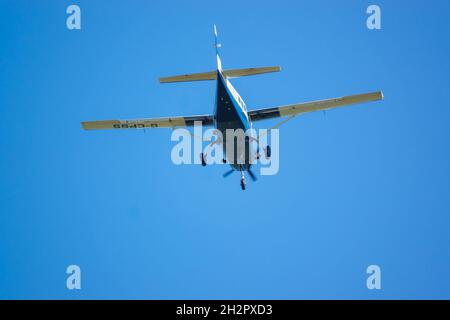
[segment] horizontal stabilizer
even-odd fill
[[[234,78],[246,76],[262,74],[265,73],[278,72],[282,69],[278,66],[274,66],[270,67],[261,67],[253,68],[237,69],[223,70],[222,73],[225,78]],[[179,76],[163,77],[159,79],[160,83],[185,82],[196,81],[215,80],[217,77],[217,71],[212,71],[210,72],[200,73],[180,75]]]
[[[192,74],[178,75],[180,76],[163,77],[159,78],[160,83],[166,83],[181,82],[200,81],[211,80],[215,80],[216,78],[216,72],[212,71],[211,72],[199,73]]]
[[[281,71],[281,67],[279,66],[274,66],[270,67],[261,67],[255,68],[237,69],[227,70],[223,71],[224,76],[227,78],[234,78],[246,76],[262,74],[267,73],[277,72]]]

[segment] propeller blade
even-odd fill
[[[257,178],[253,172],[249,169],[247,170],[249,174],[249,175],[253,181],[257,181]]]
[[[232,169],[231,170],[224,173],[223,176],[225,178],[232,174],[232,173],[236,170]]]

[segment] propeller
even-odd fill
[[[224,173],[223,176],[225,178],[232,174],[232,173],[236,170],[232,169],[231,170]]]
[[[247,171],[249,175],[252,180],[253,181],[257,181],[258,178],[256,176],[249,168]],[[232,174],[232,173],[236,170],[232,169],[228,171],[223,174],[224,179],[225,178]]]
[[[251,176],[252,181],[257,181],[257,178],[255,174],[249,169],[246,171],[248,171],[250,178]]]

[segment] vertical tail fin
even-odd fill
[[[214,25],[214,29],[215,41],[214,45],[216,52],[217,70],[221,72],[222,71],[222,67],[221,60],[219,55],[219,51],[218,49],[222,46],[220,45],[222,44],[218,43],[218,39],[217,28],[215,24]]]

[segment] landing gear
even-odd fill
[[[245,180],[241,180],[241,189],[244,191],[246,189],[246,185]]]
[[[266,159],[269,159],[271,156],[271,147],[268,145],[265,149],[265,155]]]
[[[222,159],[222,161],[225,165],[227,162],[227,161],[224,157],[224,159]]]
[[[241,179],[240,186],[241,184],[241,189],[244,190],[246,189],[246,183],[244,171],[242,170],[242,166],[240,169],[241,175]]]
[[[217,139],[208,144],[206,148],[200,155],[201,159],[201,162],[202,166],[206,166],[207,165],[206,158],[211,147],[212,147],[217,144],[221,145],[222,143],[222,139],[217,138]],[[220,132],[216,130],[215,132],[213,133],[217,135],[217,132]],[[224,158],[224,163],[226,163],[226,161]]]
[[[202,166],[206,166],[207,162],[206,164],[206,157],[204,153],[202,153],[200,154],[201,160],[201,162]]]

